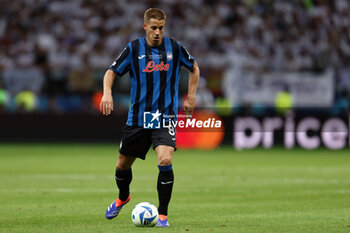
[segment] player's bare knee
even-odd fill
[[[158,164],[158,165],[162,166],[166,166],[172,164],[172,161],[170,157],[163,157],[159,159]]]
[[[135,159],[131,157],[126,156],[121,154],[118,155],[117,165],[117,169],[122,170],[126,170],[130,168]]]
[[[120,170],[126,170],[130,168],[130,166],[125,165],[127,164],[117,163],[117,169]]]

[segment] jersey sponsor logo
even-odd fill
[[[155,62],[153,61],[149,61],[146,66],[146,68],[141,71],[145,72],[149,72],[148,73],[155,71],[168,71],[169,69],[169,64],[164,64],[163,60],[160,64],[155,64]]]

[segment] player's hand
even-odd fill
[[[191,118],[194,110],[195,104],[195,96],[187,96],[186,100],[184,102],[183,106],[183,110],[185,113],[187,117]]]
[[[103,95],[100,105],[100,112],[104,113],[102,114],[105,115],[109,115],[113,109],[113,100],[112,95]]]

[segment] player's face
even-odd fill
[[[158,46],[161,44],[162,40],[163,33],[165,24],[165,20],[159,20],[151,18],[149,21],[144,23],[143,27],[146,32],[146,39],[149,45],[152,46]]]

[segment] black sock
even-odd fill
[[[117,185],[119,189],[119,199],[122,201],[128,200],[127,199],[129,195],[129,188],[132,178],[132,172],[131,168],[130,168],[126,170],[122,170],[116,169],[115,177]]]
[[[171,197],[174,179],[174,173],[173,175],[172,165],[167,165],[169,166],[158,166],[159,170],[158,180],[157,184],[157,188],[159,201],[159,205],[158,210],[159,214],[165,215],[167,216],[168,207]]]

